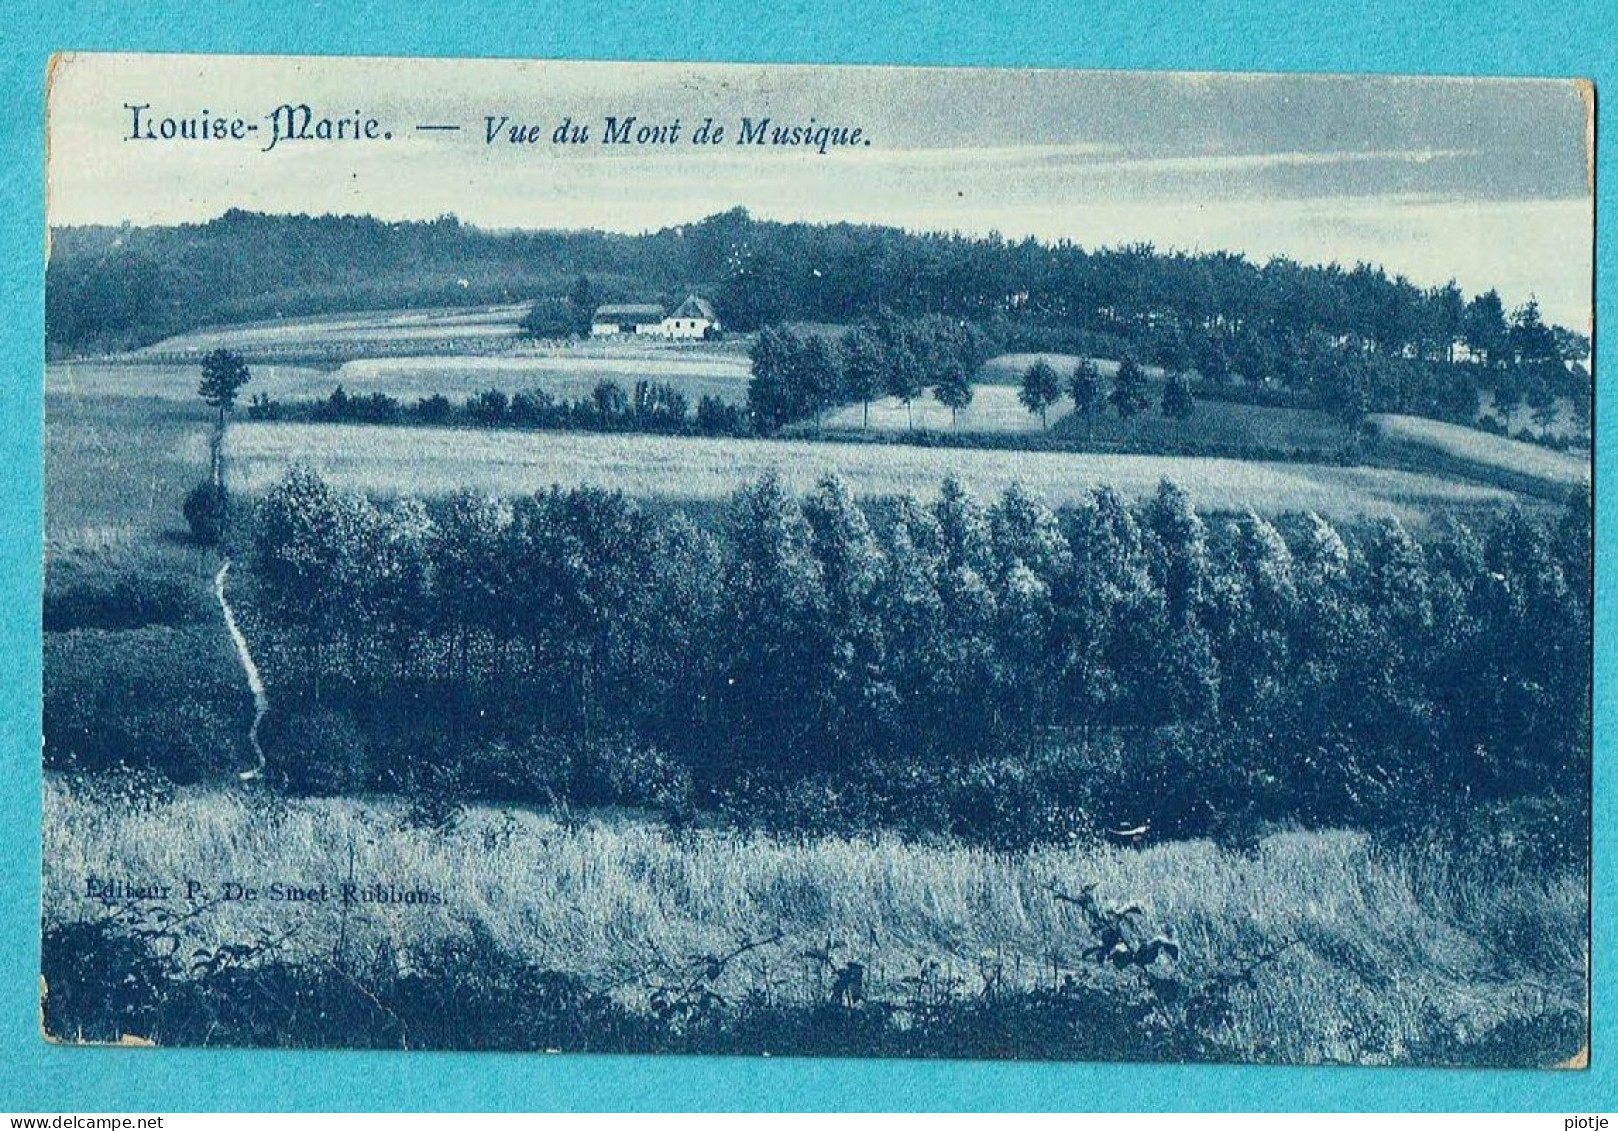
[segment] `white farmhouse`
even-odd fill
[[[673,339],[703,339],[711,329],[717,330],[719,325],[714,308],[704,299],[692,293],[672,313],[665,315],[662,307],[654,304],[611,304],[599,306],[592,316],[591,335],[595,337],[618,335],[637,335]]]
[[[692,293],[669,315],[662,320],[660,334],[665,337],[679,339],[703,339],[710,329],[716,330],[720,327],[713,307],[704,299]]]
[[[654,304],[606,304],[598,307],[592,317],[591,335],[597,337],[623,334],[660,335],[665,319],[662,307]]]

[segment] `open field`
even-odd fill
[[[1094,884],[1102,906],[1138,903],[1141,931],[1172,934],[1182,948],[1174,969],[1191,985],[1256,964],[1251,985],[1231,990],[1231,1013],[1212,1033],[1227,1055],[1286,1061],[1399,1061],[1434,1036],[1473,1040],[1513,1023],[1582,1013],[1585,890],[1578,878],[1501,877],[1426,854],[1386,854],[1352,833],[1282,834],[1266,839],[1251,858],[1192,841],[1136,850],[1094,847],[1006,854],[885,839],[787,842],[760,835],[699,832],[681,835],[629,816],[591,816],[569,823],[526,810],[471,809],[449,832],[409,826],[399,804],[355,799],[275,801],[253,793],[197,788],[133,811],[112,809],[53,777],[45,788],[44,918],[48,924],[97,919],[107,908],[85,896],[85,877],[230,878],[268,893],[272,884],[337,891],[346,878],[438,894],[443,903],[344,906],[341,901],[221,903],[176,924],[181,955],[232,944],[269,948],[277,960],[321,966],[338,949],[390,948],[407,963],[427,961],[438,945],[478,936],[539,969],[570,975],[638,1011],[671,969],[760,942],[724,965],[711,988],[725,999],[807,1006],[826,999],[829,970],[804,956],[830,945],[833,966],[860,962],[871,1002],[914,1000],[919,973],[936,993],[971,998],[1037,990],[1073,977],[1119,993],[1138,992],[1137,974],[1100,968],[1080,956],[1093,939],[1081,916],[1055,896]]]
[[[1381,414],[1372,417],[1386,440],[1416,448],[1429,450],[1464,466],[1484,473],[1496,472],[1538,480],[1548,485],[1569,487],[1589,484],[1591,466],[1586,454],[1560,452],[1535,444],[1514,440],[1458,425],[1407,415]]]
[[[1073,439],[1082,439],[1102,449],[1118,447],[1161,451],[1189,443],[1206,448],[1271,452],[1302,451],[1329,453],[1341,447],[1347,438],[1343,426],[1321,411],[1198,400],[1191,418],[1181,421],[1163,417],[1155,398],[1161,394],[1154,388],[1152,406],[1132,419],[1122,420],[1106,405],[1089,424],[1073,414],[1072,403],[1065,396],[1047,411],[1050,432]],[[1014,385],[980,383],[974,386],[974,401],[959,413],[958,432],[1041,432],[1041,419],[1021,405]],[[950,410],[927,394],[913,402],[910,415],[902,402],[887,397],[870,404],[869,428],[874,431],[901,432],[913,428],[942,432],[952,431]],[[858,429],[864,426],[863,405],[846,405],[825,416],[826,427]]]
[[[229,348],[253,360],[287,349],[341,348],[359,351],[378,343],[408,342],[419,352],[491,345],[514,339],[520,332],[519,322],[527,308],[526,303],[497,306],[419,310],[388,310],[284,319],[207,328],[160,341],[133,353],[136,357],[190,353],[202,354],[217,348]]]
[[[616,359],[662,360],[674,356],[739,358],[745,367],[749,338],[739,337],[717,342],[677,342],[658,339],[618,338],[536,342],[523,337],[520,324],[528,304],[494,306],[424,310],[389,310],[291,318],[213,327],[169,338],[109,360],[147,364],[181,364],[197,361],[214,348],[230,348],[252,364],[312,365],[330,369],[352,360],[375,358],[439,359],[453,357],[553,356]]]
[[[510,393],[539,387],[560,401],[587,398],[600,380],[615,381],[628,393],[640,379],[671,384],[694,405],[703,396],[713,396],[732,404],[745,404],[751,368],[745,352],[719,345],[661,346],[644,342],[614,341],[556,345],[526,344],[499,354],[454,354],[393,357],[363,357],[345,361],[335,368],[256,360],[251,363],[252,380],[242,393],[243,402],[258,393],[282,401],[326,398],[339,385],[354,394],[380,392],[407,402],[439,393],[457,401],[492,387]],[[201,361],[165,363],[97,360],[54,362],[47,366],[46,389],[71,397],[136,397],[195,403]]]
[[[107,398],[138,398],[172,402],[201,409],[196,389],[201,375],[200,361],[187,364],[134,363],[96,360],[51,362],[46,367],[45,387],[49,394],[101,403]],[[253,363],[251,383],[242,390],[242,403],[261,392],[277,399],[326,397],[339,382],[331,369],[271,363]]]
[[[44,449],[47,555],[74,547],[105,548],[136,543],[171,542],[183,536],[186,529],[180,508],[185,492],[207,473],[209,410],[196,399],[193,394],[184,404],[159,399],[66,395],[47,389]]]
[[[185,493],[208,474],[210,411],[193,397],[183,404],[166,399],[69,395],[47,390],[45,436],[45,544],[47,628],[53,605],[113,586],[119,600],[136,599],[125,587],[153,596],[153,587],[180,587],[210,610],[207,586],[215,566],[213,553],[192,543],[181,508]]]
[[[530,349],[496,357],[463,356],[357,359],[326,377],[327,388],[340,383],[350,393],[382,392],[406,400],[440,393],[456,401],[490,388],[511,392],[540,388],[561,402],[588,398],[599,381],[614,381],[628,394],[640,380],[670,384],[694,404],[704,396],[713,396],[732,404],[745,404],[751,368],[745,355],[720,351],[627,349],[617,351],[563,348],[542,351]]]
[[[463,488],[504,495],[531,493],[553,484],[601,486],[655,499],[725,499],[737,488],[775,469],[792,492],[806,491],[820,478],[835,471],[862,497],[879,497],[911,492],[930,498],[946,475],[953,473],[980,498],[998,495],[1016,481],[1052,505],[1080,503],[1097,485],[1109,484],[1127,496],[1144,496],[1166,477],[1185,487],[1197,507],[1208,512],[1250,509],[1273,514],[1312,510],[1333,520],[1390,514],[1418,523],[1434,507],[1474,508],[1514,500],[1507,491],[1415,473],[1383,469],[1188,457],[920,448],[901,445],[457,430],[401,427],[247,423],[234,425],[227,434],[226,453],[232,489],[254,493],[268,488],[294,463],[307,463],[341,487],[379,495],[448,493]]]
[[[1041,419],[1019,403],[1017,389],[1008,385],[976,384],[972,403],[961,410],[953,426],[951,410],[927,393],[917,398],[908,410],[902,401],[889,397],[873,401],[869,407],[869,428],[875,431],[902,432],[913,429],[948,432],[954,427],[966,432],[1037,432],[1041,430]],[[825,415],[825,427],[858,429],[866,425],[865,407],[858,403],[843,406]],[[1072,411],[1071,402],[1064,400],[1052,406],[1047,415],[1052,425]]]

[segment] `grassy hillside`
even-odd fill
[[[1191,416],[1183,421],[1167,418],[1159,410],[1160,382],[1152,386],[1153,403],[1145,412],[1124,421],[1107,405],[1089,422],[1073,414],[1072,402],[1064,397],[1047,411],[1048,433],[1073,446],[1101,450],[1170,452],[1178,448],[1248,452],[1311,454],[1324,460],[1343,448],[1349,437],[1342,424],[1318,410],[1242,404],[1207,400],[1198,401]],[[867,419],[863,405],[846,405],[825,416],[825,428],[896,433],[919,430],[941,433],[1041,433],[1041,417],[1028,411],[1018,399],[1018,389],[1012,384],[976,383],[972,403],[952,422],[950,410],[928,394],[917,399],[909,408],[891,397],[872,402]]]
[[[181,403],[147,398],[116,398],[52,391],[46,397],[45,460],[45,627],[106,627],[113,623],[191,622],[212,615],[209,587],[213,555],[191,543],[180,505],[187,491],[208,472],[208,411],[200,402]]]
[[[1435,469],[1450,467],[1477,478],[1492,478],[1506,484],[1524,480],[1543,485],[1551,491],[1589,485],[1591,467],[1587,452],[1566,453],[1449,423],[1399,414],[1381,414],[1372,418],[1385,441],[1395,449],[1430,457]]]
[[[250,362],[301,360],[339,362],[349,357],[425,353],[481,353],[506,347],[521,334],[520,321],[528,307],[526,303],[422,310],[400,309],[365,311],[214,326],[166,338],[130,353],[135,360],[171,360],[193,356],[199,358],[211,349],[226,348],[238,353]]]
[[[208,467],[209,410],[195,396],[194,378],[189,397],[180,401],[143,398],[111,399],[77,390],[71,380],[50,383],[46,400],[45,453],[46,538],[49,547],[127,542],[137,539],[166,541],[185,532],[178,502]]]

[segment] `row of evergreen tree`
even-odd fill
[[[892,397],[905,405],[913,428],[913,402],[928,393],[952,412],[952,429],[975,397],[980,368],[995,350],[989,338],[972,323],[935,315],[907,320],[885,311],[874,319],[865,319],[838,335],[774,325],[759,332],[751,351],[752,374],[748,390],[748,408],[757,427],[769,432],[785,424],[813,417],[818,427],[825,411],[853,402],[863,405],[863,422],[868,426],[870,402],[880,397]],[[1104,389],[1100,370],[1092,359],[1082,358],[1065,380],[1043,356],[1032,362],[1020,378],[1019,400],[1045,424],[1049,408],[1065,395],[1072,398],[1077,414],[1091,426],[1097,413],[1110,405],[1125,420],[1145,410],[1153,400],[1145,370],[1132,358],[1126,357],[1117,370],[1110,392]],[[1190,383],[1185,373],[1170,373],[1160,402],[1165,416],[1183,420],[1195,409]]]
[[[1352,429],[1369,411],[1412,413],[1474,425],[1489,394],[1493,416],[1502,429],[1525,403],[1542,429],[1558,422],[1561,402],[1571,404],[1576,419],[1588,427],[1592,392],[1587,371],[1554,355],[1552,338],[1534,313],[1537,347],[1505,355],[1499,365],[1382,354],[1358,338],[1334,342],[1318,331],[1276,350],[1248,333],[1154,331],[1148,356],[1162,367],[1164,387],[1158,399],[1164,415],[1177,420],[1191,416],[1197,396],[1316,408],[1333,413]],[[877,397],[892,397],[909,407],[927,392],[952,411],[952,423],[972,403],[982,363],[1001,349],[1036,343],[1062,350],[1121,354],[1111,387],[1104,387],[1093,359],[1080,358],[1076,370],[1062,375],[1047,359],[1038,359],[1021,375],[1019,400],[1044,422],[1049,408],[1068,397],[1088,429],[1098,413],[1110,408],[1125,420],[1148,409],[1155,398],[1133,348],[1121,340],[1091,334],[1003,340],[970,321],[931,315],[908,320],[887,309],[839,334],[768,325],[753,342],[749,407],[756,427],[767,432],[797,420],[820,420],[827,410],[852,402],[868,406]]]
[[[822,807],[868,806],[894,820],[972,831],[981,816],[932,814],[934,792],[976,781],[983,806],[1028,792],[1030,829],[1074,808],[1191,832],[1237,810],[1312,823],[1378,824],[1411,800],[1577,793],[1588,755],[1590,606],[1587,513],[1575,505],[1558,524],[1510,510],[1476,531],[1455,522],[1424,543],[1390,517],[1348,537],[1314,514],[1280,527],[1252,513],[1209,523],[1171,483],[1137,506],[1102,488],[1085,505],[1056,514],[1017,487],[986,507],[948,480],[936,502],[862,506],[835,477],[796,498],[772,475],[740,492],[718,524],[679,511],[650,514],[616,492],[556,489],[507,503],[465,493],[433,507],[408,499],[381,505],[336,491],[308,470],[294,470],[261,501],[252,519],[259,636],[279,710],[336,709],[397,729],[412,711],[469,744],[559,735],[655,748],[684,766],[708,800],[812,785]],[[1113,783],[1104,804],[1091,791],[1106,765]]]
[[[876,318],[863,320],[836,338],[819,332],[799,333],[789,327],[769,326],[760,331],[751,348],[752,375],[748,391],[748,407],[764,431],[805,418],[819,419],[826,410],[851,402],[864,405],[867,419],[870,401],[889,395],[909,406],[928,391],[954,414],[971,403],[978,370],[991,354],[990,342],[973,322],[934,315],[904,319],[887,310]]]

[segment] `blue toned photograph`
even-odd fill
[[[1590,1043],[1593,89],[1570,81],[803,66],[69,54],[51,65],[46,270],[42,1027],[59,1044],[1584,1068]]]

